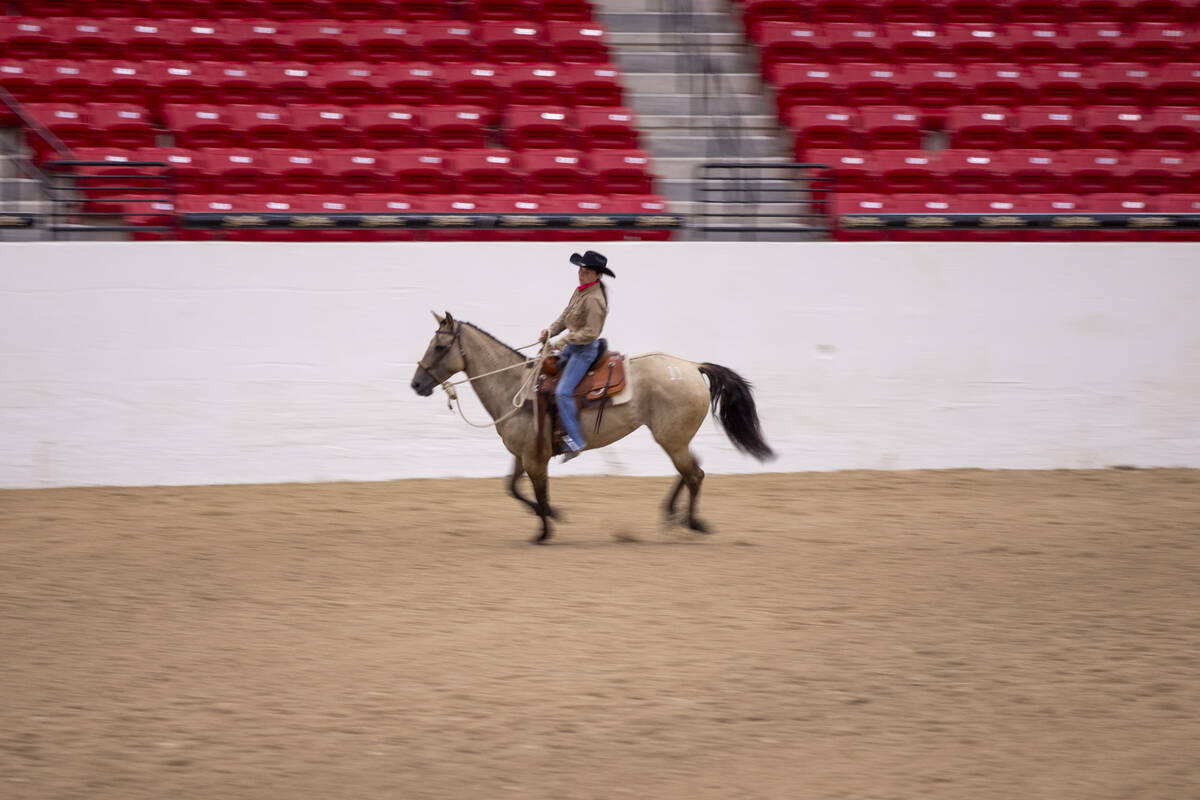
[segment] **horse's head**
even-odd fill
[[[435,318],[438,322],[438,326],[414,374],[411,386],[419,396],[429,396],[435,386],[443,382],[456,373],[465,369],[465,361],[460,340],[461,332],[461,324],[453,319],[448,311],[443,317],[433,312]]]

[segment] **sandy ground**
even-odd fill
[[[662,530],[656,512],[669,481],[643,478],[555,478],[551,495],[568,515],[551,547],[530,547],[536,520],[503,493],[501,480],[185,488],[0,491],[0,798],[642,798],[699,800],[737,798],[1194,798],[1200,786],[1200,471],[1107,471],[1086,472],[943,472],[709,476],[701,506],[713,536]]]

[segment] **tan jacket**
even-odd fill
[[[600,336],[607,314],[607,303],[600,284],[596,283],[584,291],[574,290],[566,308],[548,328],[550,336],[555,336],[564,330],[569,332],[554,343],[556,347],[564,344],[587,345]]]

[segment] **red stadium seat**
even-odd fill
[[[456,179],[449,170],[446,160],[448,154],[440,150],[425,148],[407,148],[409,149],[391,150],[385,153],[388,168],[393,178],[392,188],[398,192],[406,194],[448,194],[456,189]]]
[[[896,213],[923,214],[939,216],[968,213],[969,209],[966,203],[959,196],[933,193],[907,193],[892,195]],[[903,229],[895,231],[891,236],[897,240],[914,241],[944,241],[965,238],[961,232],[948,227],[942,228],[927,227],[919,229]]]
[[[1097,64],[1120,60],[1128,43],[1127,36],[1120,22],[1076,21],[1067,24],[1066,30],[1071,49],[1071,59],[1084,64]]]
[[[1161,65],[1157,86],[1150,101],[1150,105],[1163,106],[1200,106],[1200,63],[1190,62],[1188,63],[1171,63]]]
[[[880,27],[867,23],[831,23],[824,26],[829,54],[837,61],[868,61],[873,62],[886,61],[891,58],[889,43]]]
[[[1022,196],[997,193],[966,193],[957,195],[961,212],[970,214],[1011,216],[1028,213],[1028,204]],[[1013,230],[991,229],[984,224],[978,229],[966,229],[960,232],[962,238],[974,241],[1018,241],[1028,239],[1027,230]]]
[[[328,103],[346,106],[357,106],[365,104],[386,102],[388,96],[385,87],[385,70],[382,65],[362,61],[352,62],[328,63],[315,70],[314,82]]]
[[[397,10],[396,0],[328,0],[324,7],[324,12],[335,18],[347,20],[355,20],[374,21],[384,19],[391,19],[395,17]]]
[[[526,175],[526,190],[538,194],[581,194],[590,190],[592,183],[592,175],[588,167],[586,158],[581,151],[570,149],[532,149],[521,152],[521,159]]]
[[[178,57],[177,46],[173,41],[175,37],[173,30],[181,23],[177,20],[145,19],[114,19],[110,21],[112,40],[123,58],[134,61],[159,60],[170,60]]]
[[[99,140],[110,146],[136,148],[155,145],[156,131],[151,122],[148,110],[138,105],[123,103],[89,103],[87,107],[92,124],[99,133]]]
[[[306,147],[314,149],[359,147],[362,143],[362,133],[350,108],[329,104],[297,105],[290,107],[291,117],[297,132],[297,137]],[[367,143],[377,145],[376,141]]]
[[[1161,69],[1150,65],[1126,63],[1096,64],[1092,71],[1095,80],[1096,92],[1096,102],[1103,105],[1141,106],[1150,104],[1161,81]]]
[[[482,106],[497,111],[507,102],[508,93],[506,68],[485,62],[461,62],[442,65],[442,74],[448,94],[448,103]]]
[[[583,149],[589,150],[612,149],[635,149],[639,147],[639,134],[635,112],[626,107],[582,107],[575,110],[576,123],[580,132]]]
[[[548,237],[553,238],[555,234],[544,231],[535,231],[526,229],[521,222],[512,222],[503,215],[545,215],[557,212],[557,205],[552,198],[528,194],[498,194],[486,196],[487,204],[485,211],[502,215],[497,221],[497,229],[486,233],[482,238],[505,241],[532,241],[543,240]]]
[[[271,191],[275,183],[264,170],[263,157],[260,151],[238,148],[206,148],[199,151],[203,161],[197,167],[209,170],[208,181],[209,185],[221,191],[235,195],[266,192]]]
[[[612,64],[573,64],[567,66],[566,81],[571,90],[571,105],[580,106],[620,106],[623,101],[623,89],[621,81],[621,73],[618,67]]]
[[[219,21],[193,19],[180,20],[168,25],[165,35],[176,57],[186,60],[197,61],[226,61],[241,58],[240,47],[230,34],[225,31],[224,23]]]
[[[781,119],[786,120],[792,107],[805,107],[817,105],[830,105],[847,102],[839,67],[821,64],[779,64],[775,70],[775,83],[777,90],[777,102]]]
[[[876,166],[881,177],[881,190],[890,193],[924,193],[941,191],[942,179],[938,154],[921,150],[891,149],[876,151]]]
[[[168,173],[178,194],[202,194],[208,192],[211,187],[210,181],[212,172],[203,153],[182,148],[145,147],[138,150],[135,154],[135,160],[148,161],[159,161],[168,164]]]
[[[304,193],[323,193],[330,187],[328,168],[323,159],[315,150],[294,148],[266,148],[261,151],[263,170],[269,176],[276,191],[295,194]]]
[[[878,162],[879,151],[869,151],[850,149],[827,149],[817,148],[806,151],[796,159],[803,163],[825,165],[826,168],[816,172],[817,176],[832,179],[831,190],[838,192],[859,193],[877,191],[880,185],[880,170]]]
[[[1087,196],[1086,200],[1089,210],[1096,214],[1120,214],[1135,215],[1152,213],[1158,210],[1155,198],[1148,195],[1132,193],[1099,193]],[[1111,229],[1103,228],[1094,232],[1088,237],[1104,241],[1129,241],[1147,238],[1146,231],[1135,229]]]
[[[1057,25],[1028,23],[1014,23],[1007,26],[1007,32],[1010,42],[1011,53],[1014,60],[1023,63],[1058,63],[1070,61],[1071,46],[1070,41],[1062,27]]]
[[[477,62],[483,60],[484,52],[478,30],[476,25],[462,20],[444,20],[438,19],[423,22],[416,26],[416,37],[426,60],[438,63],[463,62]]]
[[[1012,5],[1012,0],[945,0],[943,10],[944,17],[948,23],[1000,23],[1006,21]]]
[[[539,16],[537,3],[533,0],[476,0],[471,4],[470,11],[471,17],[478,21],[517,21],[535,19]]]
[[[1200,172],[1200,161],[1195,153],[1163,150],[1143,149],[1128,153],[1128,168],[1126,178],[1126,188],[1132,192],[1156,195],[1177,192],[1186,192],[1200,187],[1196,180]]]
[[[1133,106],[1094,106],[1083,109],[1080,122],[1086,130],[1087,144],[1092,147],[1128,150],[1141,146],[1150,130],[1150,121],[1140,108]]]
[[[1023,147],[1039,149],[1061,149],[1079,147],[1085,140],[1077,111],[1067,106],[1029,106],[1018,109],[1016,116],[1016,124]]]
[[[242,145],[256,148],[271,147],[286,147],[295,146],[304,140],[294,130],[294,123],[288,110],[280,106],[257,104],[229,104],[225,109],[231,129],[236,132],[236,140]]]
[[[827,43],[822,29],[817,25],[805,22],[785,21],[768,21],[761,24],[759,40],[759,52],[765,76],[774,79],[774,70],[779,64],[790,63],[818,63],[823,59],[827,50]]]
[[[62,43],[57,40],[56,24],[51,20],[28,17],[0,16],[0,52],[5,58],[21,60],[53,58],[59,55],[62,49]]]
[[[505,134],[508,145],[514,150],[574,148],[578,143],[578,132],[571,123],[567,108],[560,106],[526,106],[514,105],[507,108],[505,115]]]
[[[417,24],[393,19],[365,19],[355,23],[354,28],[358,41],[359,57],[366,61],[379,62],[399,62],[419,60],[422,56],[422,46]]]
[[[323,89],[319,85],[314,65],[297,62],[260,62],[257,67],[265,92],[264,97],[280,105],[318,102],[324,99]]]
[[[570,194],[550,198],[555,201],[557,212],[578,215],[597,221],[608,221],[612,219],[606,215],[611,214],[612,200],[607,197],[591,194]],[[587,229],[582,227],[578,229],[562,230],[552,235],[552,239],[562,241],[600,241],[620,239],[619,231],[608,229]]]
[[[949,64],[916,63],[905,66],[910,86],[910,103],[922,109],[926,115],[926,119],[935,118],[940,119],[944,117],[947,108],[972,100],[966,80],[966,71],[961,67]]]
[[[672,238],[674,232],[668,228],[656,228],[651,224],[654,216],[671,213],[670,206],[666,199],[657,195],[650,194],[646,195],[613,195],[609,200],[612,213],[650,215],[646,221],[646,227],[623,232],[623,238],[628,239],[665,241]]]
[[[1197,33],[1191,25],[1155,22],[1136,22],[1130,27],[1128,47],[1125,52],[1129,60],[1151,63],[1165,63],[1191,60],[1196,57]]]
[[[1014,107],[1030,102],[1035,98],[1035,86],[1028,67],[1012,64],[984,63],[972,63],[964,67],[964,82],[971,104]]]
[[[1158,195],[1156,199],[1159,212],[1165,214],[1188,215],[1200,215],[1200,194],[1188,193]],[[1185,229],[1161,231],[1161,238],[1176,241],[1200,241],[1200,229]]]
[[[1060,0],[1012,0],[1008,18],[1014,22],[1054,24],[1064,22],[1067,9],[1063,7],[1070,4]]]
[[[1014,139],[1011,114],[1003,106],[976,105],[978,106],[960,106],[949,110],[947,118],[946,129],[950,135],[951,147],[963,149],[1002,149],[1010,146]]]
[[[129,162],[137,160],[135,152],[127,148],[104,146],[100,147],[73,147],[73,159],[81,161],[106,162],[104,166],[76,166],[72,171],[79,176],[80,187],[145,188],[147,184],[136,177],[149,173],[148,168],[129,167]],[[90,197],[101,199],[113,196],[112,193],[86,192]]]
[[[419,196],[380,192],[355,194],[355,199],[362,213],[371,215],[414,214],[424,211],[426,207]],[[364,238],[375,240],[413,240],[416,236],[416,232],[401,225],[390,222],[386,224],[380,218],[375,221],[376,228],[372,231],[364,234]]]
[[[597,150],[590,155],[590,163],[595,176],[595,192],[612,195],[622,194],[645,195],[654,194],[654,177],[650,155],[645,150],[630,149],[626,150]]]
[[[499,63],[511,64],[516,63],[535,63],[553,60],[553,53],[546,39],[545,31],[540,23],[529,21],[514,22],[508,21],[480,23],[480,36],[489,60]]]
[[[894,104],[904,102],[910,92],[907,77],[903,69],[897,65],[882,63],[846,63],[835,69],[806,67],[801,81],[780,89],[781,111],[801,101],[797,98],[807,95],[820,95],[813,98],[813,102],[822,103],[837,102],[840,96],[851,106]]]
[[[345,149],[324,149],[320,151],[330,178],[330,188],[341,193],[353,194],[386,192],[391,186],[392,178],[388,170],[387,162],[382,152],[376,150],[353,148]]]
[[[806,11],[799,0],[744,0],[740,3],[743,24],[749,37],[755,41],[761,41],[765,25],[774,22],[782,22],[798,24],[807,22]]]
[[[315,63],[347,61],[358,59],[357,37],[353,34],[353,24],[329,19],[297,19],[289,24],[288,30],[293,44],[293,57],[300,61]]]
[[[461,194],[432,194],[424,197],[423,201],[428,212],[439,215],[467,215],[495,213],[494,204],[486,197]],[[426,231],[425,236],[432,241],[477,241],[494,240],[498,238],[494,231],[482,230],[475,230],[465,227],[460,229],[436,228]]]
[[[398,105],[369,105],[357,107],[356,112],[358,123],[363,133],[364,141],[372,147],[381,150],[387,150],[423,146],[427,140],[427,132],[421,124],[417,107]]]
[[[895,213],[895,204],[890,196],[874,193],[839,193],[833,195],[829,213],[834,238],[843,241],[881,240],[889,237],[885,229],[874,226],[870,227],[857,225],[845,215],[871,215]]]
[[[224,20],[224,35],[238,59],[248,61],[271,61],[278,62],[291,60],[294,56],[292,38],[287,34],[284,24],[276,20],[258,19],[235,19]]]
[[[583,21],[592,19],[592,4],[587,0],[535,0],[535,5],[539,6],[539,13],[533,17],[548,21]]]
[[[546,36],[553,55],[553,59],[565,64],[578,63],[607,63],[609,59],[609,51],[606,43],[607,33],[604,27],[592,21],[551,21],[546,24]]]
[[[61,140],[67,147],[73,148],[93,146],[97,144],[96,134],[85,109],[82,105],[62,103],[38,103],[25,105],[24,110],[40,124]],[[32,137],[31,143],[35,148],[39,157],[47,156],[49,152],[43,145],[40,137]]]
[[[920,149],[922,139],[920,110],[911,106],[867,106],[859,109],[866,147],[870,149],[882,148],[895,149]]]
[[[218,98],[224,103],[232,103],[251,104],[263,102],[267,95],[263,79],[254,63],[216,63],[209,64],[205,73],[213,91],[213,97]]]
[[[163,115],[167,128],[175,134],[176,143],[180,146],[190,148],[217,147],[234,147],[240,144],[241,135],[233,126],[227,107],[204,104],[164,104]]]
[[[564,106],[569,105],[572,99],[572,90],[567,78],[567,67],[555,64],[517,64],[506,67],[506,82],[508,90],[508,102],[519,105],[553,105]]]
[[[1070,191],[1075,194],[1090,194],[1098,192],[1107,192],[1120,191],[1123,187],[1125,175],[1128,171],[1128,166],[1118,151],[1110,149],[1087,148],[1062,150],[1060,154],[1061,162],[1068,176]]]
[[[37,74],[36,65],[40,62],[29,62],[14,60],[0,59],[0,84],[21,103],[48,101],[41,76]],[[16,118],[14,114],[9,120],[5,120],[4,114],[8,112],[8,108],[0,104],[0,125],[16,125]]]
[[[1049,150],[1017,148],[997,154],[1006,168],[1010,192],[1021,194],[1048,194],[1068,192],[1070,187],[1068,171],[1059,152]]]
[[[952,60],[957,63],[989,63],[1000,64],[1009,60],[1011,43],[1004,29],[998,25],[987,23],[950,23],[945,26],[947,45]]]
[[[514,153],[508,150],[493,148],[467,148],[448,154],[458,178],[459,191],[474,194],[500,194],[521,192],[524,182],[524,176],[518,167]]]
[[[61,103],[85,103],[96,98],[104,82],[93,62],[60,60],[36,61],[37,69],[36,75],[48,100]]]
[[[84,17],[61,17],[50,21],[53,38],[64,56],[77,60],[86,61],[100,59],[121,58],[122,52],[113,40],[113,32],[110,24],[105,19]]]
[[[1090,70],[1074,64],[1035,64],[1030,67],[1030,73],[1038,94],[1038,102],[1048,105],[1071,106],[1077,107],[1090,103],[1096,92],[1096,82]]]
[[[941,14],[942,3],[938,0],[885,0],[878,4],[863,3],[864,9],[869,11],[871,5],[879,5],[878,14],[883,22],[898,22],[927,24],[940,18]]]
[[[891,52],[895,58],[905,61],[943,62],[951,55],[951,39],[941,26],[928,23],[889,23],[884,26],[885,36],[890,45]]]
[[[1063,214],[1070,215],[1087,213],[1085,198],[1065,193],[1041,193],[1022,196],[1025,212],[1031,214]],[[1039,228],[1026,231],[1019,238],[1024,240],[1043,241],[1070,241],[1088,237],[1088,232]]]
[[[940,166],[945,178],[946,191],[959,194],[968,193],[1002,193],[1008,189],[1008,176],[1005,162],[996,151],[973,149],[947,149],[940,152]]]
[[[442,20],[454,17],[457,8],[455,4],[449,0],[398,0],[397,16],[401,19],[408,20]]]
[[[1161,149],[1190,150],[1200,147],[1200,107],[1166,107],[1156,109],[1152,112],[1143,144],[1147,147]]]
[[[385,87],[386,95],[391,102],[408,105],[423,106],[443,102],[445,90],[440,66],[423,62],[402,63],[384,65],[382,80]]]
[[[787,123],[795,135],[795,145],[798,151],[812,148],[835,149],[858,148],[862,137],[859,132],[860,122],[858,112],[850,108],[839,106],[798,106],[791,107],[788,113]]]
[[[324,13],[326,4],[324,0],[257,0],[265,16],[273,19],[288,20],[300,20],[320,17]]]
[[[316,215],[320,217],[327,215],[357,214],[361,209],[357,198],[346,194],[324,194],[302,193],[293,198],[295,202],[294,210],[299,213]],[[351,241],[365,238],[358,229],[323,229],[313,228],[299,232],[296,237],[302,241]]]
[[[213,103],[221,98],[214,98],[212,82],[204,65],[192,62],[162,61],[144,62],[147,78],[153,83],[158,105],[162,107],[174,104],[184,104]]]
[[[814,16],[824,22],[871,22],[875,17],[875,13],[878,3],[871,0],[818,0],[805,4],[813,6],[812,12]]]

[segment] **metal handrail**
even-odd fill
[[[825,173],[826,166],[817,164],[758,161],[714,161],[696,165],[692,229],[709,233],[758,234],[790,234],[798,238],[826,238],[830,232],[827,209],[834,186],[832,177]],[[770,204],[778,205],[779,209],[763,208]]]

